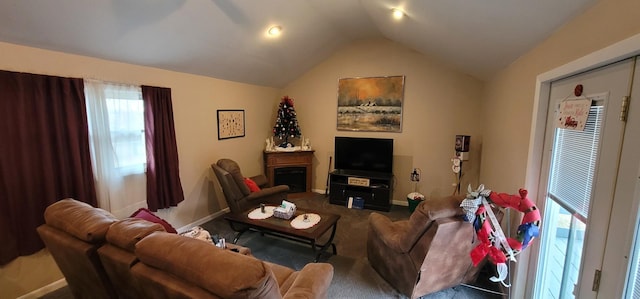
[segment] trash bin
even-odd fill
[[[407,198],[409,210],[412,214],[414,212],[419,203],[422,203],[420,202],[424,201],[424,195],[421,194],[416,192],[413,192],[409,194],[408,193]]]

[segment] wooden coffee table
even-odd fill
[[[318,261],[322,253],[325,252],[331,245],[334,255],[337,254],[336,246],[333,242],[337,227],[337,223],[340,218],[340,215],[330,213],[326,213],[305,209],[298,209],[292,218],[288,220],[272,216],[266,219],[249,219],[248,214],[254,209],[249,209],[248,211],[239,213],[232,213],[226,214],[224,218],[228,221],[232,229],[237,232],[233,241],[234,245],[242,235],[249,230],[254,230],[262,233],[284,238],[295,241],[310,244],[315,256],[314,262]],[[297,229],[292,227],[290,223],[295,217],[307,213],[314,213],[320,215],[321,219],[317,224],[310,228],[306,229]],[[329,231],[331,230],[329,238],[324,244],[318,244],[319,239]]]

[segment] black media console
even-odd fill
[[[364,208],[368,209],[384,211],[389,211],[391,207],[393,180],[393,174],[389,173],[384,173],[364,171],[340,170],[339,169],[330,173],[330,204],[347,205],[349,197],[361,197],[364,201]]]

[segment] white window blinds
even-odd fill
[[[602,123],[604,115],[604,106],[591,106],[584,131],[556,128],[555,141],[550,177],[549,196],[570,212],[585,221],[588,217],[589,207],[592,191]]]

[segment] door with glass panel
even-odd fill
[[[539,193],[546,196],[539,204],[544,213],[539,250],[536,250],[537,261],[534,298],[593,298],[597,296],[598,283],[601,279],[606,246],[625,126],[625,122],[620,120],[620,113],[624,97],[629,96],[634,66],[634,59],[623,61],[560,80],[551,83],[543,159],[543,173]],[[568,112],[586,116],[583,129],[581,119],[563,118]],[[576,95],[579,88],[583,90],[582,95]]]
[[[622,252],[607,250],[605,257],[605,270],[610,263],[612,271],[620,271],[626,269],[625,278],[618,280],[618,284],[624,285],[622,298],[640,298],[640,103],[640,66],[636,57],[636,66],[629,110],[629,114],[621,156],[621,163],[619,171],[613,214],[622,216],[613,218],[614,229],[610,229],[610,234],[622,240],[631,240],[631,242],[616,241],[607,243],[619,243],[624,246],[609,246]],[[620,260],[621,255],[623,258],[620,266],[609,261]],[[631,226],[631,232],[625,229]],[[630,221],[634,225],[629,225]],[[631,246],[626,246],[629,242]]]

